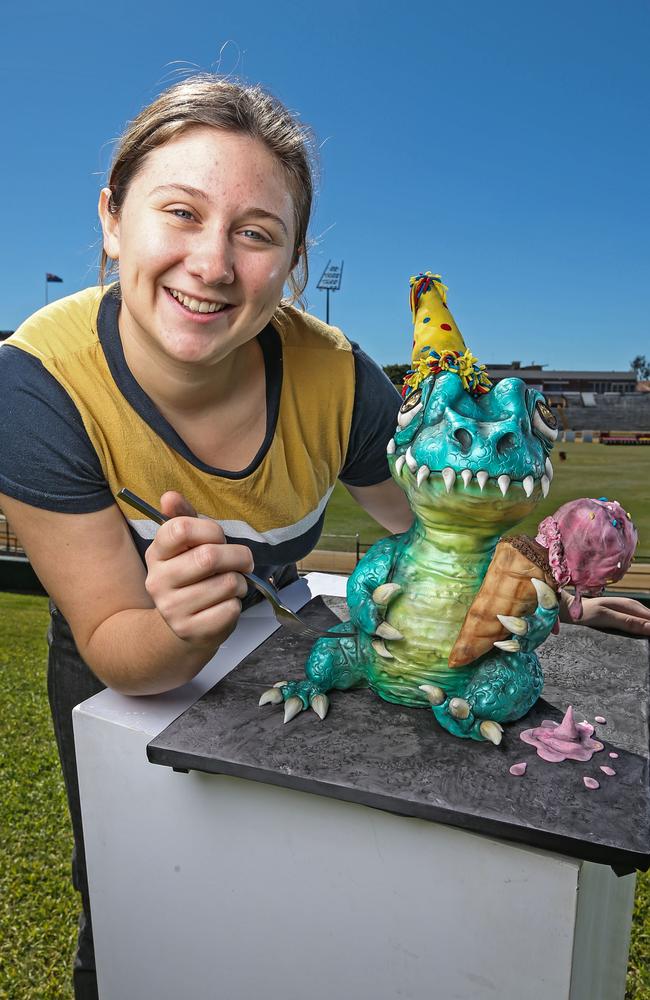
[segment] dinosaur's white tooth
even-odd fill
[[[541,487],[543,496],[545,499],[548,494],[550,487],[550,479],[545,475],[541,477]]]
[[[418,470],[418,464],[413,455],[410,446],[409,446],[406,453],[406,463],[411,472],[414,473]]]
[[[522,485],[528,499],[531,496],[534,489],[534,479],[532,475],[528,475],[523,479]]]
[[[390,455],[394,454],[396,450],[396,443],[394,439],[395,438],[391,438],[388,443],[387,448],[387,454]]]
[[[426,465],[422,465],[419,469],[417,475],[417,486],[421,487],[422,483],[428,478],[430,474],[430,470]]]
[[[483,470],[476,473],[476,478],[480,488],[482,492],[489,477],[487,472]]]
[[[461,477],[463,481],[464,487],[467,488],[472,478],[472,472],[468,469],[464,469],[461,473]]]
[[[554,473],[553,467],[549,458],[547,458],[545,464],[546,474],[550,482],[552,482]]]
[[[402,470],[406,461],[405,455],[402,455],[397,458],[395,465],[395,469],[397,477],[401,476]]]
[[[456,473],[451,467],[447,467],[442,470],[442,477],[445,484],[446,492],[449,493],[452,489],[454,485],[456,478]]]
[[[497,483],[504,497],[507,493],[510,485],[511,480],[509,476],[504,474],[498,477]]]
[[[385,645],[384,641],[380,638],[376,638],[371,640],[371,644],[376,653],[380,656],[384,658],[390,659],[394,659],[393,655],[389,652]]]

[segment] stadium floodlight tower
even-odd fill
[[[326,290],[326,321],[328,325],[330,321],[330,291],[335,291],[340,290],[343,267],[343,261],[338,264],[330,260],[327,265],[317,285],[318,290]]]

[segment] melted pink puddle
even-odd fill
[[[539,757],[549,762],[559,762],[569,759],[581,761],[589,761],[594,753],[603,750],[603,744],[591,738],[595,728],[587,722],[575,723],[572,706],[569,706],[561,723],[544,719],[541,726],[520,732],[520,737],[523,741],[535,747]],[[587,787],[599,787],[597,781],[595,786],[587,785]]]

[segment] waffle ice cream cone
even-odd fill
[[[482,584],[469,609],[448,660],[449,668],[463,667],[492,650],[494,642],[506,639],[510,634],[498,619],[496,614],[520,617],[533,613],[537,605],[537,594],[531,582],[532,577],[545,581],[556,593],[559,588],[551,573],[546,548],[524,535],[502,538],[497,545],[491,562]]]

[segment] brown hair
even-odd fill
[[[120,213],[129,185],[143,164],[148,153],[195,126],[209,126],[244,134],[261,141],[277,158],[284,170],[294,206],[296,235],[294,253],[298,275],[293,270],[287,281],[294,302],[300,299],[308,282],[307,231],[313,198],[312,137],[310,130],[299,122],[283,104],[259,86],[236,82],[205,73],[192,76],[166,90],[152,103],[143,109],[127,127],[121,138],[113,159],[108,182],[111,192],[109,211]],[[114,266],[103,249],[100,264],[100,280],[102,284]]]

